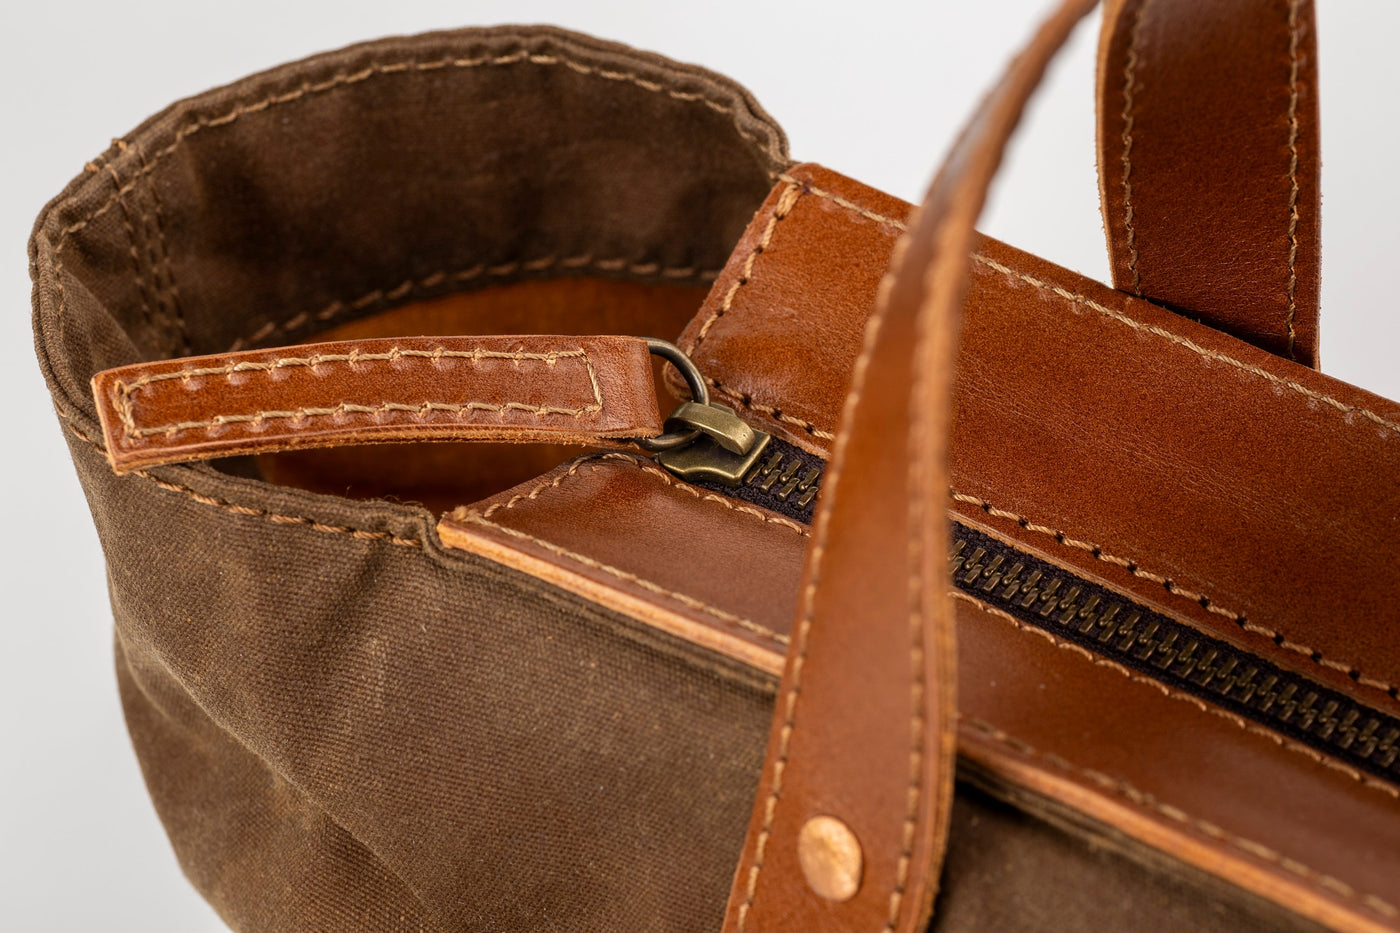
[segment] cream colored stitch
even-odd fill
[[[1263,861],[1271,863],[1317,887],[1361,904],[1368,909],[1391,920],[1400,917],[1400,910],[1375,895],[1363,893],[1335,877],[1321,873],[1294,859],[1286,857],[1270,848],[1237,835],[1214,824],[1191,816],[1181,809],[1161,802],[1152,794],[1142,791],[1120,778],[1116,778],[1095,770],[1078,767],[1058,756],[1037,751],[1034,747],[986,721],[972,717],[962,716],[963,725],[1027,758],[1038,759],[1070,774],[1083,778],[1130,801],[1138,806],[1158,813],[1173,821],[1197,830],[1209,838],[1222,842]]]
[[[752,621],[709,605],[690,596],[669,590],[648,580],[509,527],[488,520],[483,514],[472,511],[463,507],[452,514],[454,519],[484,526],[532,543],[552,553],[628,582],[650,592],[667,597],[698,611],[706,613],[761,637],[784,645],[788,644],[786,637]]]
[[[1023,529],[1050,537],[1059,543],[1090,554],[1093,558],[1122,568],[1131,575],[1161,585],[1165,591],[1195,604],[1234,623],[1245,631],[1266,637],[1278,646],[1301,655],[1316,664],[1347,674],[1353,681],[1384,692],[1394,699],[1400,699],[1396,686],[1366,675],[1354,665],[1330,660],[1311,647],[1291,641],[1277,631],[1250,621],[1243,615],[1216,604],[1209,596],[1178,585],[1170,579],[1142,568],[1134,561],[1109,554],[1095,544],[1070,538],[1057,529],[1035,523],[1016,513],[1000,509],[983,499],[961,493],[951,488],[951,496],[956,501],[972,505],[993,516],[1014,521]]]
[[[844,466],[849,434],[841,434],[837,438],[823,494],[828,506],[817,512],[816,523],[808,557],[809,572],[802,593],[801,613],[795,632],[797,643],[790,651],[786,676],[790,683],[782,698],[784,719],[779,731],[779,746],[773,763],[770,790],[765,799],[763,823],[756,839],[746,885],[745,898],[737,910],[737,933],[744,933],[749,913],[756,898],[766,853],[783,787],[791,739],[797,726],[796,712],[815,613],[815,601],[830,533],[830,516]],[[848,424],[854,415],[864,388],[868,368],[885,315],[890,272],[882,281],[875,311],[866,322],[862,349],[853,366],[851,390],[844,403],[842,420]],[[897,268],[906,241],[900,240],[890,268]]]
[[[778,175],[779,180],[802,187],[805,192],[823,199],[827,199],[852,212],[879,223],[893,226],[901,231],[906,231],[908,227],[907,223],[876,212],[821,188],[810,184],[786,173]]]
[[[1299,394],[1309,399],[1326,405],[1346,415],[1357,415],[1390,432],[1400,433],[1400,425],[1370,410],[1346,404],[1332,397],[1308,388],[1296,381],[1279,376],[1260,367],[1240,361],[1225,354],[1202,347],[1191,340],[1154,325],[1145,324],[1083,296],[1017,271],[979,254],[973,254],[973,260],[997,271],[1025,282],[1040,290],[1051,292],[1066,300],[1086,307],[1135,330],[1161,337],[1202,357],[1219,362],[1258,377],[1276,386]]]
[[[1150,0],[1139,0],[1130,29],[1129,45],[1124,68],[1123,100],[1122,117],[1123,122],[1121,163],[1123,172],[1121,185],[1124,197],[1124,220],[1129,260],[1129,268],[1133,277],[1133,293],[1141,298],[1142,293],[1135,233],[1131,178],[1132,170],[1131,156],[1134,143],[1134,115],[1136,72],[1140,59],[1140,32],[1145,9]]]
[[[1290,93],[1288,118],[1289,180],[1290,184],[1288,234],[1289,241],[1287,299],[1287,351],[1290,359],[1296,359],[1296,291],[1297,285],[1296,262],[1298,250],[1299,200],[1300,188],[1297,175],[1299,157],[1297,144],[1299,132],[1298,110],[1299,96],[1299,73],[1300,69],[1299,46],[1300,39],[1298,13],[1299,0],[1289,0],[1288,13],[1290,72]]]
[[[537,273],[555,266],[567,269],[595,268],[610,272],[627,271],[635,275],[678,280],[692,279],[703,282],[712,281],[718,274],[718,270],[698,270],[695,266],[677,267],[661,267],[657,262],[635,263],[621,258],[599,260],[589,254],[564,257],[550,256],[518,261],[490,267],[479,264],[455,272],[439,271],[418,280],[408,280],[391,289],[376,289],[351,301],[336,301],[316,312],[304,311],[285,321],[266,323],[253,333],[234,342],[229,350],[237,351],[259,343],[277,334],[293,331],[309,324],[324,324],[348,313],[361,310],[381,302],[399,299],[417,291],[430,290],[446,283],[462,284],[481,277],[510,275],[521,269]]]
[[[738,292],[751,278],[758,256],[768,249],[778,224],[789,214],[802,194],[802,188],[790,184],[782,193],[760,239],[746,259],[740,275],[727,291],[720,305],[701,324],[697,336],[685,350],[692,355],[705,339],[716,322],[729,311]]]
[[[557,56],[541,55],[522,51],[508,55],[471,58],[445,58],[428,62],[409,61],[393,63],[374,63],[355,73],[342,73],[319,83],[304,82],[297,90],[271,96],[250,104],[240,104],[219,117],[198,117],[180,128],[171,143],[154,153],[150,162],[126,185],[88,216],[64,229],[61,234],[63,238],[82,229],[111,208],[117,197],[122,196],[189,137],[207,129],[231,124],[243,116],[261,112],[310,96],[362,82],[378,75],[402,73],[411,70],[425,72],[449,68],[463,69],[512,65],[525,61],[542,66],[565,66],[578,73],[625,83],[684,102],[697,102],[718,113],[730,116],[735,130],[740,136],[757,146],[772,162],[781,164],[786,161],[777,148],[777,139],[762,141],[742,126],[736,109],[693,92],[684,92],[647,80],[629,72],[605,70]]]
[[[894,933],[897,927],[907,885],[916,836],[919,800],[922,792],[926,693],[923,635],[923,602],[930,589],[923,577],[923,535],[926,522],[921,498],[913,495],[910,499],[906,546],[908,568],[906,587],[911,674],[910,695],[910,769],[906,792],[906,808],[902,829],[902,849],[896,868],[896,881],[889,898],[889,907],[883,933]],[[916,454],[909,458],[906,468],[908,489],[920,488],[935,468],[922,454],[927,448],[927,424],[918,409],[910,410],[910,445]],[[896,245],[889,269],[881,281],[877,296],[877,308],[886,309],[898,274],[903,271],[910,239],[903,236]],[[913,398],[926,398],[925,384],[931,374],[919,366],[914,372]],[[924,270],[925,285],[931,294],[936,291],[937,263],[931,263]],[[916,342],[926,338],[925,328],[916,322]]]
[[[772,515],[728,497],[710,493],[680,481],[665,471],[649,465],[650,461],[634,455],[615,452],[588,455],[579,459],[568,471],[548,480],[542,481],[528,492],[515,495],[506,501],[493,504],[483,513],[483,517],[488,518],[498,511],[511,509],[525,501],[535,501],[545,490],[558,488],[564,480],[575,475],[584,464],[591,461],[604,460],[626,463],[678,490],[705,502],[712,503],[734,512],[747,515],[764,523],[778,525],[804,537],[809,535],[808,528],[777,515]]]
[[[959,590],[951,590],[949,595],[1009,624],[1020,631],[1040,637],[1059,649],[1075,654],[1094,665],[1111,670],[1136,683],[1153,688],[1164,695],[1216,716],[1244,731],[1267,739],[1277,745],[1292,751],[1390,797],[1400,799],[1400,789],[1371,777],[1358,770],[1317,752],[1312,748],[1279,735],[1244,718],[1193,696],[1173,689],[1151,678],[1140,675],[1115,662],[1099,656],[1076,644],[1064,640],[1038,627],[1024,623],[1007,613]]]
[[[496,412],[519,411],[537,416],[562,415],[577,417],[602,410],[601,391],[592,362],[585,351],[576,349],[539,353],[491,351],[479,348],[468,351],[450,351],[440,346],[430,351],[394,348],[378,353],[319,354],[309,357],[283,357],[265,361],[242,361],[222,366],[180,370],[143,376],[130,383],[116,382],[116,405],[127,436],[135,438],[161,434],[169,436],[182,431],[238,423],[356,414],[415,413],[421,418],[433,412],[464,414],[476,411]],[[475,364],[483,359],[526,360],[542,361],[551,366],[559,359],[579,358],[585,365],[593,394],[593,403],[577,408],[531,405],[519,402],[491,403],[480,402],[450,403],[428,401],[412,404],[387,401],[373,407],[345,402],[333,407],[306,407],[297,409],[214,415],[205,420],[181,422],[151,427],[137,427],[133,411],[133,398],[138,391],[149,384],[178,379],[185,383],[194,378],[248,372],[268,373],[285,368],[345,364],[352,367],[359,364],[399,360],[404,358],[421,358],[436,362],[444,358],[469,359]]]
[[[262,518],[275,524],[302,525],[323,533],[347,534],[359,540],[384,540],[396,545],[419,548],[423,546],[421,541],[399,537],[389,532],[379,531],[373,532],[346,526],[329,525],[310,518],[282,514],[263,509],[252,508],[202,494],[188,487],[162,480],[145,471],[133,471],[131,475],[141,477],[168,491],[181,493],[201,504],[222,509],[234,514]]]
[[[973,253],[970,258],[975,262],[1016,278],[1042,291],[1049,292],[1108,317],[1133,329],[1165,339],[1205,358],[1217,361],[1265,380],[1278,387],[1295,392],[1347,415],[1357,415],[1391,432],[1400,434],[1400,424],[1367,409],[1346,404],[1325,394],[1309,389],[1293,380],[1278,376],[1260,367],[1245,363],[1225,354],[1203,348],[1192,341],[1157,326],[1145,324],[1083,296],[1020,272],[979,253]],[[828,198],[855,212],[903,230],[908,226],[901,221],[861,208],[818,189],[809,188],[806,193]]]

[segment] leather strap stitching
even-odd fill
[[[1136,71],[1141,58],[1140,34],[1143,17],[1149,0],[1143,0],[1136,8],[1130,28],[1128,51],[1123,72],[1122,145],[1121,160],[1123,172],[1121,185],[1123,192],[1123,219],[1125,228],[1130,270],[1133,278],[1133,294],[1142,297],[1141,276],[1138,265],[1139,256],[1136,244],[1131,178],[1132,168],[1131,155],[1135,140],[1134,135],[1136,83]]]
[[[397,347],[378,353],[319,354],[309,357],[282,357],[265,361],[243,361],[219,367],[208,367],[145,375],[132,382],[116,381],[116,405],[126,436],[133,439],[155,435],[170,436],[183,431],[231,424],[286,419],[296,421],[319,417],[358,414],[377,415],[390,412],[414,413],[420,419],[435,411],[461,415],[476,411],[503,413],[514,410],[537,416],[558,415],[577,417],[603,409],[601,390],[593,364],[584,349],[573,349],[547,352],[493,351],[480,348],[464,351],[448,350],[440,346],[432,350],[416,350]],[[300,409],[218,414],[202,420],[138,428],[134,412],[134,395],[150,384],[179,380],[187,385],[191,379],[248,372],[268,375],[281,369],[343,364],[350,367],[377,362],[397,363],[403,360],[427,360],[435,364],[444,359],[465,359],[476,365],[485,359],[544,362],[551,367],[560,359],[578,358],[584,361],[594,401],[579,408],[540,406],[519,402],[490,403],[477,401],[458,403],[426,401],[416,404],[387,401],[373,406],[346,402],[333,407],[305,407]]]
[[[796,631],[796,652],[792,660],[792,684],[781,700],[784,705],[784,722],[779,734],[779,749],[774,762],[772,783],[764,804],[764,821],[756,842],[743,902],[737,908],[736,933],[745,933],[748,915],[756,899],[768,842],[771,837],[777,810],[781,797],[791,740],[796,728],[796,710],[801,694],[801,685],[815,612],[815,602],[830,533],[830,519],[834,497],[839,494],[839,478],[843,470],[849,433],[841,433],[836,439],[828,478],[824,485],[828,504],[818,511],[810,548],[808,581],[802,592],[801,612]],[[851,389],[844,403],[842,418],[847,422],[854,416],[865,386],[867,372],[885,315],[886,296],[894,278],[888,270],[882,281],[875,311],[866,323],[862,348],[853,368]],[[889,268],[898,268],[907,240],[900,238]]]
[[[1296,336],[1295,321],[1297,308],[1296,299],[1297,282],[1296,263],[1299,245],[1298,237],[1300,188],[1297,174],[1299,159],[1298,147],[1299,125],[1298,117],[1300,61],[1299,50],[1300,39],[1299,0],[1289,0],[1287,11],[1290,63],[1288,125],[1289,175],[1288,270],[1286,327],[1288,358],[1296,360]]]

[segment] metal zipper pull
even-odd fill
[[[638,439],[638,446],[655,453],[659,464],[683,479],[708,482],[736,488],[754,468],[771,442],[771,436],[748,425],[730,408],[711,402],[704,378],[690,358],[671,343],[653,338],[646,338],[650,351],[676,366],[691,392],[692,399],[680,404],[664,422],[665,433],[658,437]]]

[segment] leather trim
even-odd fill
[[[636,338],[509,336],[497,337],[386,339],[315,344],[290,350],[264,350],[152,362],[103,371],[92,380],[109,460],[118,474],[165,463],[311,447],[431,440],[488,440],[587,443],[660,434],[661,428],[646,342]]]
[[[1375,476],[1400,475],[1400,420],[1394,403],[1280,359],[1144,301],[1132,299],[986,237],[974,250],[955,403],[953,485],[963,498],[1068,542],[1132,586],[1179,596],[1200,627],[1365,700],[1400,709],[1400,655],[1377,621],[1389,617],[1400,595],[1389,516],[1400,506],[1400,486],[1375,482]],[[715,393],[763,429],[824,455],[831,445],[819,433],[834,424],[883,269],[889,262],[907,205],[818,166],[803,165],[787,173],[807,190],[778,228],[731,307],[696,346],[695,362],[722,387]],[[682,339],[692,341],[743,257],[742,247]],[[749,232],[766,227],[777,199],[772,195]],[[850,266],[818,259],[826,253],[853,258]]]

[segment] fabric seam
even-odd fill
[[[591,253],[562,257],[556,255],[527,260],[518,260],[492,265],[479,263],[453,272],[439,271],[417,280],[409,279],[390,289],[375,289],[353,300],[347,301],[337,300],[316,312],[304,311],[283,322],[267,322],[251,335],[237,339],[230,347],[230,352],[236,352],[261,342],[272,335],[296,330],[310,323],[326,323],[350,312],[363,310],[381,302],[395,302],[417,291],[430,290],[446,283],[461,284],[482,277],[504,277],[520,272],[540,272],[556,267],[567,270],[594,269],[606,272],[627,272],[639,276],[652,276],[675,281],[694,280],[704,282],[712,281],[720,270],[700,270],[696,266],[664,267],[657,262],[634,262],[624,258],[596,259]]]

